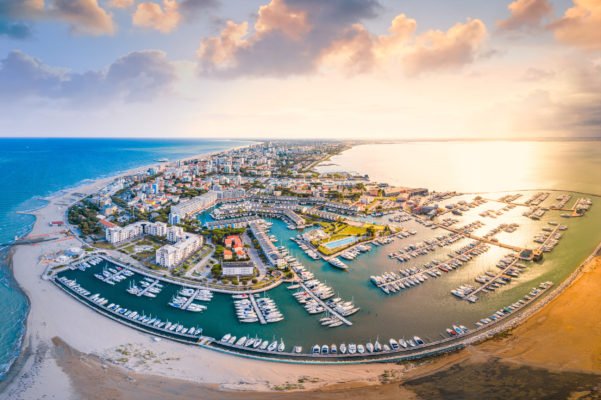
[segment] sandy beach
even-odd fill
[[[241,358],[167,340],[152,342],[152,335],[139,332],[102,316],[66,295],[51,283],[41,278],[47,265],[39,261],[42,255],[81,245],[77,238],[16,246],[13,250],[12,266],[15,278],[31,303],[22,353],[0,390],[11,399],[64,398],[238,398],[242,389],[246,398],[321,398],[344,397],[351,399],[368,397],[389,398],[418,398],[416,394],[400,383],[435,374],[462,363],[481,363],[494,358],[519,364],[571,372],[601,374],[601,321],[593,316],[601,314],[601,271],[599,256],[588,264],[575,282],[548,305],[502,339],[491,340],[455,353],[416,363],[327,366],[287,364]],[[46,207],[33,212],[36,222],[29,236],[42,235],[57,231],[48,222],[62,219],[69,205],[78,199],[73,193],[90,194],[114,178],[107,178],[67,192],[51,199]]]

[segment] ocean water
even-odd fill
[[[411,142],[388,144],[372,144],[356,146],[341,154],[334,156],[317,169],[322,172],[351,171],[369,175],[372,180],[401,186],[424,187],[434,190],[446,190],[466,192],[481,192],[538,189],[539,188],[578,191],[601,195],[601,140],[549,141],[483,141]]]
[[[5,260],[7,249],[6,245],[13,241],[15,236],[22,236],[30,230],[35,218],[29,215],[19,214],[15,212],[40,208],[46,203],[42,198],[51,196],[64,189],[74,187],[91,180],[114,175],[122,171],[150,164],[160,157],[173,160],[200,154],[204,154],[250,143],[242,141],[216,140],[165,140],[133,139],[68,139],[0,138],[0,186],[2,195],[0,199],[0,303],[2,314],[0,318],[0,380],[18,354],[28,306],[26,297],[21,293],[13,280]]]

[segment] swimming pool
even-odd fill
[[[337,240],[322,244],[325,247],[330,250],[333,249],[351,244],[356,242],[358,238],[351,236],[343,238]]]

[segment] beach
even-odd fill
[[[46,266],[38,260],[42,254],[68,248],[77,244],[75,240],[44,242],[37,245],[15,246],[12,262],[15,278],[30,300],[30,309],[22,353],[4,390],[10,398],[37,398],[42,394],[63,398],[66,392],[77,398],[94,398],[92,391],[103,394],[93,382],[100,379],[119,393],[112,398],[137,398],[130,391],[138,390],[141,399],[144,392],[150,398],[162,391],[186,398],[186,394],[175,391],[174,387],[185,387],[192,398],[199,389],[220,398],[229,390],[243,390],[259,393],[267,391],[281,395],[280,391],[321,389],[314,396],[332,391],[341,395],[353,387],[353,393],[362,393],[368,387],[381,388],[383,374],[407,381],[442,370],[466,360],[494,358],[563,371],[601,373],[599,346],[601,342],[601,329],[595,315],[599,315],[601,272],[598,257],[584,267],[578,279],[563,293],[503,339],[488,341],[457,353],[421,363],[352,365],[346,366],[293,365],[241,358],[166,340],[152,342],[152,335],[144,334],[97,314],[79,302],[74,301],[48,281],[41,279]],[[34,212],[36,222],[30,235],[41,235],[57,229],[49,226],[49,222],[61,218],[72,193],[91,193],[107,181],[103,180],[52,199],[47,206]],[[124,348],[128,355],[128,362],[115,362],[123,356]],[[137,389],[134,382],[155,382]]]
[[[558,373],[601,374],[601,327],[594,315],[601,315],[601,295],[598,290],[601,279],[599,256],[582,267],[573,283],[546,306],[508,333],[457,352],[417,362],[346,365],[309,365],[281,363],[243,358],[169,340],[153,341],[153,336],[130,328],[94,312],[88,307],[74,300],[50,282],[42,279],[46,266],[40,259],[42,255],[80,245],[78,238],[65,238],[66,240],[15,246],[12,251],[12,266],[14,277],[31,303],[21,355],[0,387],[0,393],[14,399],[47,398],[239,398],[241,390],[247,398],[321,398],[344,397],[350,399],[376,396],[380,398],[420,398],[410,387],[411,382],[445,373],[454,368],[500,360],[529,368],[540,368]],[[49,199],[46,206],[30,213],[37,218],[29,236],[44,235],[58,230],[48,224],[52,221],[62,220],[70,204],[106,185],[113,177],[66,191]]]

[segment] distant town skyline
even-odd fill
[[[243,138],[404,139],[601,137],[601,0],[526,0],[487,2],[464,0],[459,2],[366,0],[271,0],[255,1],[196,0],[2,0],[0,7],[0,137],[180,137]]]

